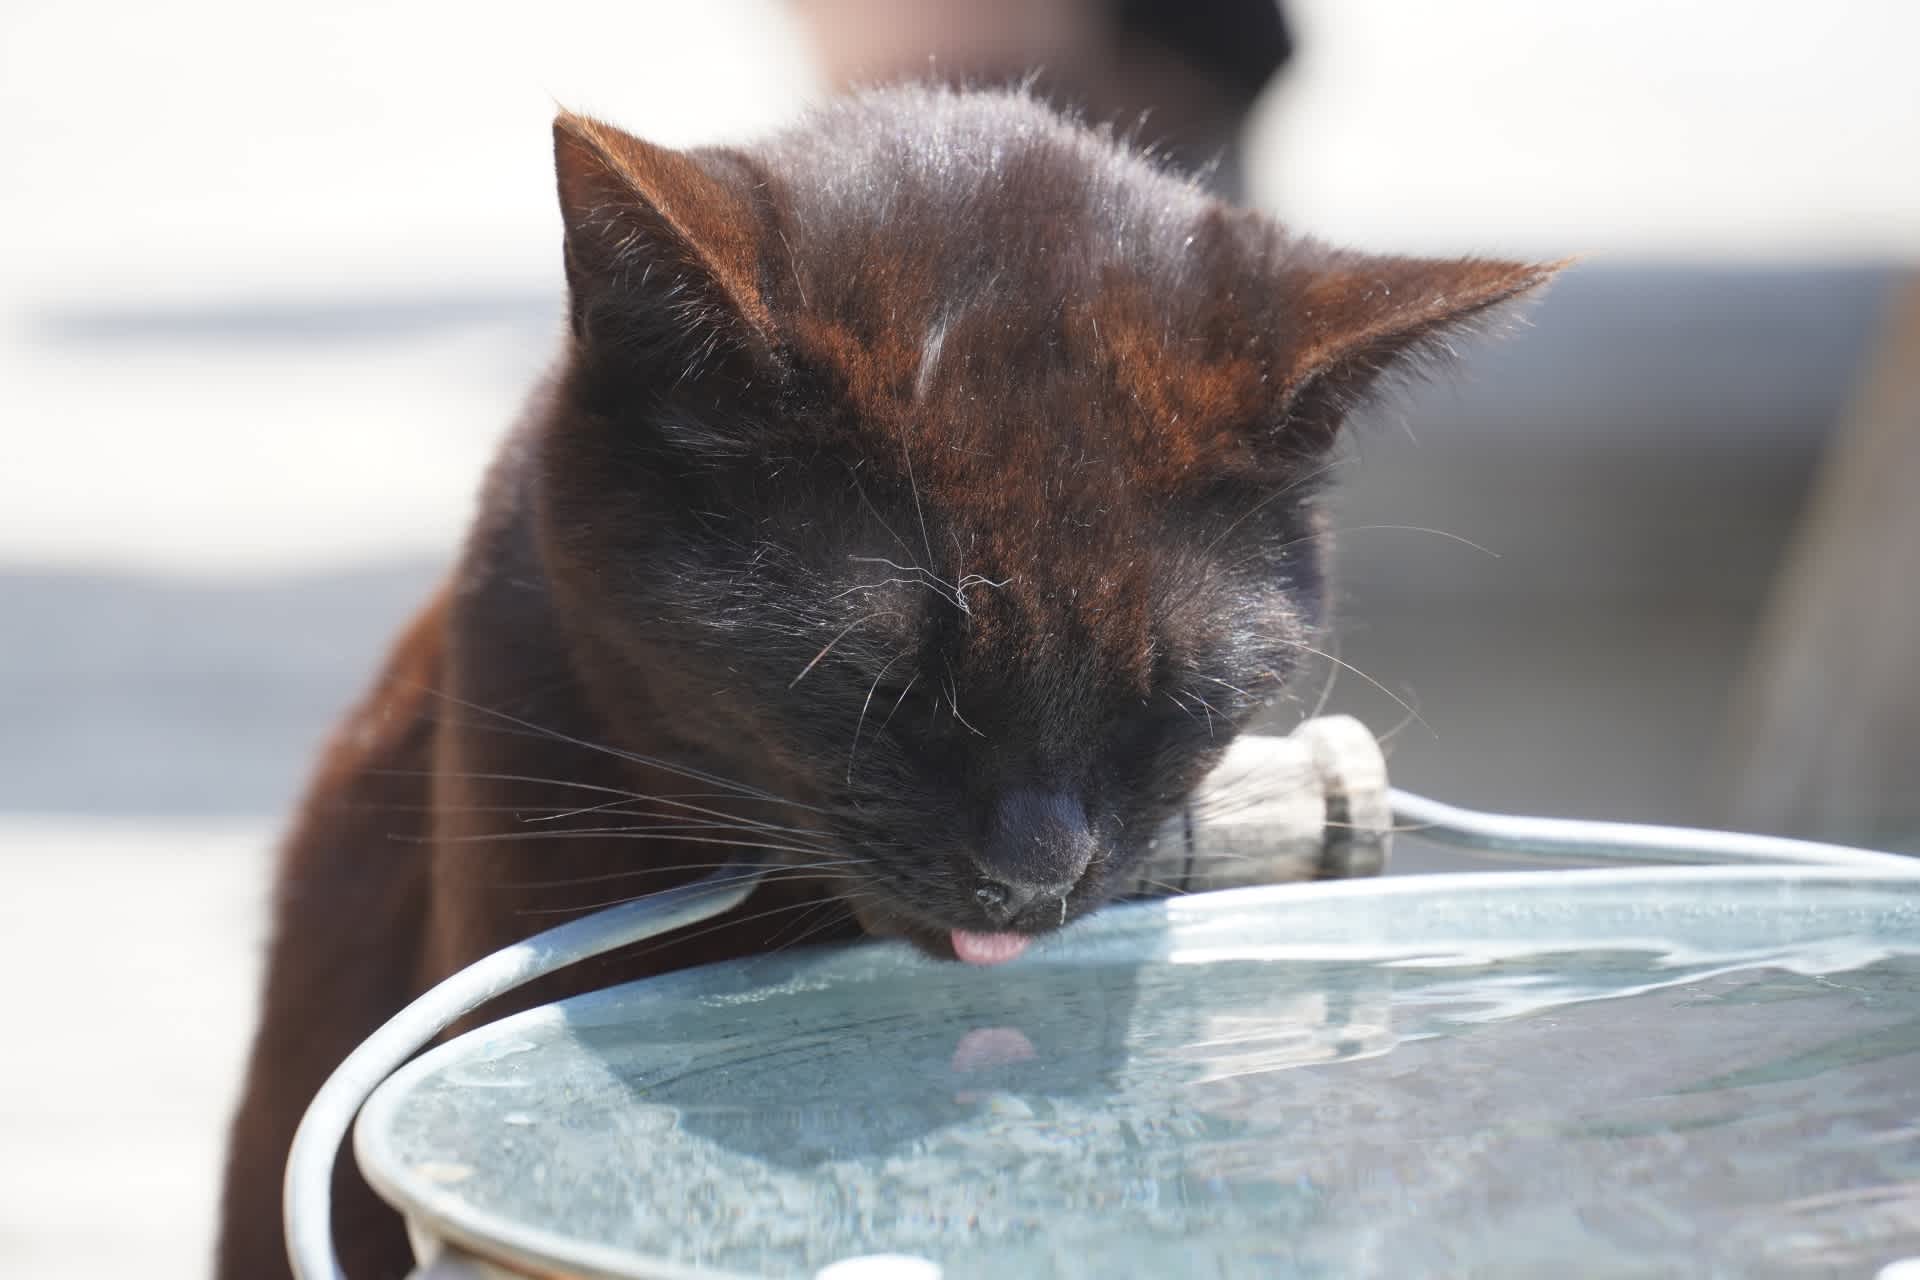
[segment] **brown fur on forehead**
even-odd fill
[[[843,328],[800,322],[806,347],[834,365],[856,410],[845,424],[861,462],[910,490],[915,507],[910,524],[896,529],[916,559],[931,555],[933,569],[954,581],[970,580],[965,649],[982,668],[1075,653],[1078,666],[1111,686],[1147,688],[1154,650],[1153,581],[1173,547],[1166,519],[1170,501],[1248,452],[1242,435],[1222,427],[1222,409],[1239,418],[1248,392],[1232,384],[1235,372],[1195,361],[1173,369],[1153,346],[1160,321],[1145,308],[1143,291],[1115,289],[1025,331],[999,312],[981,308],[942,318],[922,334],[904,328],[861,342]]]
[[[856,408],[877,426],[906,432],[915,447],[977,450],[1015,461],[1023,436],[1072,441],[1080,454],[1127,466],[1138,482],[1164,495],[1257,461],[1247,429],[1280,400],[1292,331],[1273,296],[1274,268],[1293,253],[1316,255],[1259,215],[1227,207],[1099,131],[1083,129],[1018,95],[901,89],[844,102],[759,156],[778,223],[766,286],[777,293],[787,341],[806,359],[825,365]]]
[[[904,87],[841,100],[813,116],[806,126],[753,151],[781,225],[791,279],[772,272],[771,287],[795,286],[803,309],[870,317],[867,299],[877,297],[933,309],[980,300],[1015,302],[1031,287],[1051,296],[1084,283],[1102,263],[1167,253],[1176,260],[1196,219],[1215,204],[1199,187],[1118,143],[1107,130],[1083,128],[1019,93],[958,93],[934,88]],[[872,318],[890,324],[932,319],[926,309]]]

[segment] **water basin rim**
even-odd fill
[[[1036,967],[1113,962],[1110,945],[1155,929],[1230,926],[1240,919],[1279,910],[1298,912],[1323,904],[1510,898],[1557,905],[1569,894],[1643,890],[1706,890],[1747,887],[1894,895],[1913,911],[1912,943],[1888,947],[1890,952],[1920,951],[1920,874],[1876,874],[1846,868],[1710,866],[1453,873],[1244,887],[1113,905],[1060,933],[1037,940],[1015,966],[973,971],[978,981],[1003,981]],[[669,1002],[718,975],[772,962],[782,968],[815,967],[819,983],[850,980],[854,965],[885,965],[889,975],[917,972],[968,971],[947,961],[930,959],[904,941],[876,941],[791,949],[769,956],[704,965],[588,992],[514,1014],[424,1051],[381,1083],[381,1092],[419,1074],[463,1043],[470,1050],[480,1037],[506,1038],[551,1025],[604,1003]],[[1655,951],[1696,960],[1757,960],[1780,950],[1778,945],[1693,950],[1656,928],[1642,932],[1582,933],[1551,944],[1462,935],[1363,939],[1333,943],[1284,940],[1235,948],[1233,954],[1266,961],[1294,959],[1307,963],[1392,963],[1425,959],[1493,961],[1595,950]],[[1764,905],[1755,901],[1729,902],[1702,895],[1697,909],[1720,915]],[[1144,952],[1141,961],[1179,961],[1201,948]],[[1854,942],[1858,932],[1837,930],[1807,941]]]

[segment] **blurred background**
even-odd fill
[[[1285,0],[1284,23],[1196,2],[1171,22],[1134,0],[819,0],[649,4],[253,6],[222,0],[91,6],[15,0],[0,10],[0,864],[0,937],[15,1029],[0,1065],[0,1273],[39,1276],[203,1274],[223,1128],[251,1015],[271,845],[322,735],[450,557],[490,451],[557,343],[562,302],[547,123],[559,103],[670,144],[736,139],[776,127],[844,81],[920,72],[1015,77],[1042,63],[1042,89],[1143,126],[1141,135],[1301,229],[1371,250],[1583,257],[1514,334],[1474,346],[1453,376],[1399,396],[1359,429],[1339,506],[1343,663],[1313,674],[1307,696],[1389,732],[1398,782],[1462,803],[1549,813],[1730,825],[1919,848],[1920,591],[1920,96],[1911,74],[1920,10],[1899,0],[1820,6],[1761,0],[1542,5],[1529,0]],[[1451,865],[1407,841],[1403,870]]]

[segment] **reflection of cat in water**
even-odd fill
[[[635,1082],[635,1103],[672,1108],[682,1133],[779,1168],[802,1171],[835,1161],[880,1162],[909,1153],[936,1131],[972,1125],[989,1097],[1022,1097],[1042,1106],[1073,1097],[1093,1107],[1112,1094],[1133,1023],[1133,972],[1125,967],[1061,970],[1036,964],[1006,987],[970,981],[964,972],[951,984],[923,971],[915,984],[880,984],[855,991],[854,1014],[818,1035],[788,1036],[777,1049],[756,1036],[752,1020],[726,1030],[742,1038],[737,1054],[719,1053],[685,1065],[666,1083]],[[788,1017],[758,1005],[755,1016]]]
[[[1010,1122],[1029,1133],[1090,1134],[1151,1112],[1154,1125],[1237,1117],[1271,1091],[1260,1079],[1276,1071],[1384,1054],[1392,1048],[1389,987],[1378,973],[1356,970],[1339,982],[1300,987],[1268,964],[1219,960],[1207,966],[1207,992],[1126,966],[1027,967],[1018,985],[998,990],[966,980],[945,987],[925,974],[917,985],[850,992],[859,1022],[778,1050],[740,1028],[741,1048],[681,1065],[666,1085],[639,1083],[631,1095],[638,1105],[670,1107],[683,1134],[780,1168],[802,1171],[837,1161],[881,1162],[910,1156],[939,1130],[952,1130],[939,1141],[981,1141]]]
[[[1527,264],[1362,256],[1296,237],[1017,95],[904,89],[847,99],[760,146],[673,152],[580,117],[562,116],[554,132],[571,324],[564,352],[491,471],[464,557],[330,746],[281,861],[263,1012],[229,1153],[219,1260],[226,1280],[285,1275],[277,1189],[294,1126],[318,1085],[348,1051],[414,995],[480,956],[588,909],[687,881],[746,846],[783,863],[744,906],[718,923],[570,973],[516,998],[518,1003],[817,938],[896,934],[938,956],[993,963],[1108,901],[1128,882],[1150,839],[1255,713],[1281,693],[1322,623],[1324,526],[1315,501],[1344,413],[1382,377],[1548,274]],[[370,1194],[347,1158],[336,1182],[335,1231],[349,1275],[398,1275],[410,1257],[399,1220]],[[1024,1021],[1035,1056],[994,1069],[1043,1082],[1055,1054],[1085,1052]]]

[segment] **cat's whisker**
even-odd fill
[[[660,758],[582,739],[458,697],[445,691],[428,688],[425,692],[454,704],[497,719],[544,738],[603,753],[615,758],[643,765],[757,798],[804,808],[808,807],[753,786]]]
[[[1145,878],[1138,882],[1148,887],[1159,890],[1168,896],[1183,896],[1189,892],[1186,888],[1163,881],[1150,878]]]
[[[798,936],[783,944],[783,947],[798,946],[837,924],[857,919],[851,909],[854,903],[875,900],[878,896],[865,891],[851,891],[844,896],[833,899],[824,905],[838,910],[828,910],[820,922],[809,927]]]
[[[524,907],[516,909],[514,914],[524,916],[580,914],[622,906],[688,887],[684,885],[621,896],[600,901],[551,907]],[[717,889],[753,880],[768,884],[770,875],[775,882],[781,878],[766,869],[744,864],[730,864],[741,866],[738,875],[718,875],[705,883],[705,887]],[[723,915],[708,923],[709,927],[670,933],[655,939],[654,943],[685,941],[711,931],[711,925],[729,923],[729,915]],[[733,921],[737,923],[757,917],[749,916]],[[809,904],[790,904],[786,909]]]
[[[906,650],[902,650],[881,667],[866,693],[854,731],[847,769],[847,783],[851,787],[856,758],[862,729],[872,703],[875,692],[888,670],[906,655]]]
[[[814,829],[765,823],[754,820],[736,820],[730,815],[721,815],[709,821],[690,821],[686,829],[732,830],[755,835],[776,836],[802,843],[831,847],[836,842],[829,833]],[[658,819],[657,828],[669,829],[662,824],[681,821],[683,814],[653,811],[631,810],[615,810],[613,815]]]
[[[917,670],[910,679],[907,685],[903,687],[888,715],[882,722],[880,728],[883,732],[890,723],[893,717],[912,689],[920,674]]]
[[[700,927],[655,939],[637,949],[637,954],[644,955],[678,943],[689,942],[731,928],[773,918],[786,913],[800,911],[819,905],[818,900],[804,900],[799,902],[786,903],[738,917],[722,916]],[[836,900],[843,902],[854,901],[852,897],[843,897]]]
[[[691,812],[702,813],[759,830],[800,833],[805,829],[789,827],[688,802],[671,795],[652,795],[604,785],[543,776],[476,771],[368,769],[369,773],[385,776],[446,777],[477,781],[500,781],[568,788],[621,797],[614,803],[660,803]],[[768,803],[786,804],[824,814],[826,810],[814,806],[769,799]],[[759,801],[759,797],[729,797],[733,800],[747,799]]]
[[[849,595],[883,589],[889,586],[933,586],[922,579],[888,578],[874,582],[857,584],[846,588],[830,597],[831,601],[837,601]]]
[[[887,578],[873,583],[859,584],[848,588],[832,598],[836,600],[857,591],[869,591],[892,585],[925,587],[963,612],[969,612],[959,581],[949,582],[931,570],[917,565],[902,565],[884,557],[848,556],[850,562],[882,564],[899,572],[919,575],[912,578]],[[998,582],[982,579],[979,574],[970,576],[996,588],[1005,586],[1012,578]]]
[[[806,939],[837,923],[844,923],[849,917],[847,906],[841,899],[828,898],[814,904],[810,910],[803,912],[784,924],[769,938],[768,951],[776,952],[802,944]],[[789,939],[783,937],[787,932],[797,928],[801,929],[800,933]],[[815,919],[824,915],[825,919]]]
[[[956,721],[976,736],[986,740],[987,736],[966,720],[959,710],[957,699],[957,681],[949,664],[947,696],[950,709]]]
[[[592,840],[602,841],[617,840],[641,841],[654,840],[704,844],[807,855],[817,854],[822,851],[819,847],[797,846],[670,833],[611,830],[602,830],[483,833],[452,836],[427,836],[393,835],[388,838],[398,843],[421,844],[477,844],[542,841]]]
[[[907,543],[893,529],[881,515],[859,481],[857,466],[848,466],[849,477],[867,510],[910,558],[911,550]]]
[[[808,926],[798,936],[775,944],[773,950],[778,951],[799,947],[838,924],[844,924],[852,917],[843,910],[826,912],[821,920]]]
[[[370,768],[365,771],[372,776],[438,778],[443,777],[482,781],[503,781],[575,789],[623,797],[623,803],[650,799],[646,794],[615,787],[569,779],[533,775],[440,769],[414,769]],[[438,803],[428,807],[439,808]]]
[[[1206,720],[1210,741],[1214,735],[1214,717],[1220,714],[1207,700],[1196,693],[1189,693],[1189,696],[1199,703],[1207,713]]]
[[[1337,683],[1341,668],[1338,661],[1330,662],[1328,670],[1328,677],[1313,708],[1305,718],[1309,719],[1318,718],[1325,710],[1329,703]]]
[[[1306,652],[1333,663],[1363,679],[1398,705],[1438,740],[1439,735],[1411,704],[1366,672],[1324,651],[1299,641],[1279,638],[1278,643]]]
[[[611,883],[643,876],[719,871],[739,865],[737,859],[705,862],[677,863],[663,866],[650,864],[593,875],[535,880],[511,880],[490,882],[481,887],[504,889],[541,889],[564,888],[602,883]],[[810,873],[822,870],[869,865],[870,860],[862,856],[796,864],[776,864],[765,868],[764,875],[778,878],[783,872]]]
[[[617,810],[611,816],[627,816],[653,820],[644,824],[575,828],[554,828],[500,832],[502,836],[523,835],[529,838],[539,838],[559,832],[568,832],[576,834],[645,831],[665,834],[679,832],[734,832],[756,837],[778,836],[782,838],[825,848],[832,842],[825,834],[789,828],[772,828],[723,820],[687,820],[684,815],[669,813]]]
[[[742,915],[729,912],[695,927],[660,936],[638,947],[635,953],[643,955],[671,945],[686,943],[716,932],[818,905],[819,899],[808,899],[779,905]],[[660,892],[630,895],[595,903],[553,908],[524,908],[516,914],[531,915],[572,914],[621,906],[654,896]],[[722,877],[714,882],[715,887],[739,883],[743,879],[759,876],[761,884],[807,878],[803,875],[772,876],[750,869],[735,877]],[[858,891],[835,894],[833,900],[849,903],[861,900],[862,894]]]
[[[1298,477],[1265,496],[1248,510],[1231,522],[1205,546],[1203,555],[1209,555],[1237,529],[1265,508],[1302,486],[1331,472],[1339,463],[1331,459],[1321,466]]]
[[[667,814],[657,811],[630,809],[621,806],[645,802],[665,804],[688,813],[709,814],[719,821],[708,825],[722,825],[767,832],[784,833],[799,837],[824,837],[819,831],[808,828],[772,823],[727,811],[689,803],[693,798],[732,800],[736,797],[703,793],[678,793],[608,801],[599,805],[567,809],[522,820],[528,823],[554,821],[600,813],[622,816],[676,818],[685,817],[684,813]]]
[[[1410,711],[1396,724],[1377,739],[1378,744],[1384,749],[1390,746],[1393,742],[1416,718]]]
[[[623,804],[636,804],[636,800],[614,800],[586,808],[548,804],[427,804],[423,802],[381,802],[377,800],[345,800],[344,808],[402,814],[510,814],[523,823],[534,823],[599,814],[621,818],[653,818],[661,820],[650,827],[635,827],[647,831],[736,831],[742,835],[770,835],[819,842],[825,848],[831,844],[828,835],[802,827],[783,827],[751,818],[716,818],[705,821],[684,821],[686,815],[617,807]],[[536,831],[526,831],[525,835],[541,835]]]
[[[619,807],[636,801],[628,799],[614,799],[599,804],[562,810],[537,817],[525,818],[524,822],[552,822],[604,812],[627,812]]]
[[[562,808],[550,806],[520,806],[522,810],[542,807],[549,811],[521,818],[522,824],[547,823],[600,814],[614,816],[649,817],[688,822],[687,830],[699,827],[723,827],[785,833],[805,837],[819,836],[818,832],[805,828],[775,824],[726,811],[689,803],[677,795],[658,795],[639,798],[619,798],[594,805]],[[660,810],[631,809],[624,806],[642,803],[666,804],[681,812],[670,813]],[[689,813],[710,815],[712,821],[700,822],[688,818]],[[723,795],[706,798],[732,799]]]
[[[567,816],[581,811],[568,806],[523,804],[465,804],[341,799],[336,807],[361,811],[402,812],[436,812],[474,814],[487,813],[503,813],[517,815],[535,814]],[[545,821],[544,817],[521,817],[522,822]],[[625,799],[607,802],[611,805],[631,803]],[[599,805],[583,812],[602,811]],[[610,813],[622,811],[610,808]]]
[[[901,447],[909,486],[923,537],[923,542],[928,566],[934,564],[936,559],[932,550],[923,508],[911,460],[910,447],[905,432],[901,437]],[[931,568],[926,571],[931,575]]]
[[[724,788],[737,800],[806,808],[801,803],[762,789],[669,760],[572,737],[537,727],[462,722],[459,727],[471,730],[573,745],[693,781]]]
[[[1258,701],[1254,694],[1225,680],[1200,674],[1199,678],[1224,687],[1250,702]]]
[[[899,617],[898,611],[887,610],[869,614],[850,623],[831,639],[803,668],[788,686],[789,690],[798,685],[838,643],[859,626],[883,617]]]
[[[1267,549],[1269,553],[1276,553],[1324,539],[1328,539],[1365,531],[1396,531],[1427,534],[1461,544],[1494,559],[1502,558],[1499,553],[1465,536],[1436,528],[1398,524],[1368,524],[1321,530],[1290,540]]]

